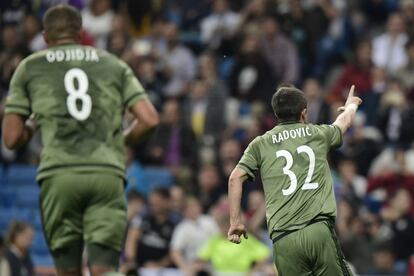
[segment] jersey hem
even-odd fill
[[[66,165],[58,165],[39,169],[37,174],[36,181],[39,183],[46,178],[51,177],[57,174],[63,174],[73,172],[90,172],[94,173],[95,172],[99,173],[99,172],[115,174],[115,175],[119,176],[126,181],[125,169],[120,168],[114,165],[108,164],[77,164],[75,165],[71,164]]]
[[[31,113],[29,108],[23,106],[12,104],[6,104],[5,109],[5,114],[15,113],[26,116],[29,116],[30,114]]]

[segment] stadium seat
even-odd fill
[[[42,222],[42,218],[40,212],[35,212],[33,216],[33,218],[31,222],[36,231],[42,231],[43,227]]]
[[[53,267],[54,265],[53,260],[50,254],[32,254],[32,260],[35,266],[38,267]]]
[[[169,187],[173,185],[173,177],[171,173],[167,169],[163,168],[152,167],[148,167],[144,169],[144,175],[145,179],[147,179],[148,182],[147,189],[149,193],[153,188],[158,187]]]
[[[0,208],[0,232],[4,233],[7,229],[9,225],[12,220],[22,220],[27,222],[31,222],[33,213],[30,209],[10,208]]]
[[[39,208],[39,200],[40,188],[36,185],[31,185],[33,186],[29,186],[19,187],[16,191],[17,196],[16,201],[16,205],[23,208],[30,208],[35,209]]]
[[[49,251],[47,243],[44,237],[43,232],[37,231],[34,238],[31,250],[34,254],[41,255],[48,255],[49,253]]]
[[[13,206],[15,203],[17,196],[15,187],[4,186],[0,188],[0,207],[9,208],[13,207]]]
[[[9,181],[12,180],[35,181],[36,176],[36,172],[37,170],[35,166],[25,165],[13,165],[8,168],[5,172],[5,176]]]

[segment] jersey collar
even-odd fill
[[[286,125],[293,124],[302,123],[299,121],[286,121],[278,123],[278,125]]]

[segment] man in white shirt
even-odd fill
[[[215,0],[213,6],[213,13],[207,17],[202,20],[201,25],[201,38],[203,43],[208,44],[211,48],[216,49],[220,46],[221,41],[225,38],[233,35],[236,31],[240,22],[240,15],[230,10],[228,4],[227,0]]]
[[[213,236],[219,234],[219,229],[215,220],[211,216],[202,214],[202,207],[197,198],[189,197],[186,202],[185,213],[185,219],[181,223],[177,225],[173,233],[171,244],[171,255],[174,262],[181,271],[188,275],[192,275],[191,267],[193,263],[197,258],[199,251],[206,241],[207,241]]]
[[[408,58],[406,53],[405,46],[408,40],[408,36],[405,31],[405,26],[404,21],[402,17],[399,13],[393,13],[389,18],[387,24],[387,31],[373,40],[373,45],[372,58],[375,65],[376,66],[387,71],[388,72],[393,73],[407,64]]]
[[[167,48],[165,53],[162,56],[161,60],[165,62],[164,72],[169,76],[169,80],[164,88],[164,92],[166,96],[179,96],[186,92],[190,81],[194,78],[197,71],[197,65],[196,60],[192,52],[179,41],[178,27],[174,23],[170,22],[164,25],[164,37],[166,41]]]

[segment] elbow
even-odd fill
[[[18,148],[19,143],[18,143],[20,135],[17,132],[13,131],[8,131],[3,134],[3,142],[6,148],[10,150],[14,150],[14,149]]]
[[[239,179],[241,178],[232,173],[229,178],[228,184],[229,188],[232,187],[238,186],[237,185],[242,183],[241,179]]]
[[[157,112],[155,112],[151,118],[148,123],[149,128],[154,129],[159,125],[160,121],[160,120],[159,116]]]

